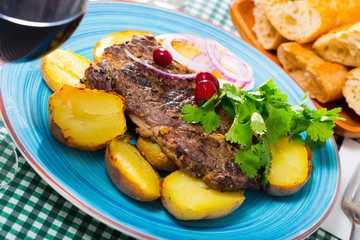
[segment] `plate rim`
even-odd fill
[[[146,239],[159,239],[159,237],[154,237],[149,234],[145,234],[128,227],[110,219],[104,215],[87,205],[65,189],[41,167],[33,157],[28,152],[18,137],[13,128],[7,115],[2,98],[2,93],[0,90],[0,112],[4,123],[8,130],[11,137],[17,148],[22,154],[24,158],[41,177],[44,180],[58,193],[81,210],[88,214],[99,221],[123,233],[136,238],[140,237]],[[341,178],[341,167],[338,149],[333,135],[332,138],[332,142],[336,152],[338,167],[338,179],[335,193],[330,205],[327,210],[319,220],[312,227],[293,239],[301,239],[309,235],[319,227],[328,216],[334,207],[338,198]],[[146,5],[162,9],[162,11],[176,12],[196,19],[211,25],[227,33],[232,35],[238,39],[247,43],[247,45],[255,49],[264,57],[270,58],[253,46],[249,44],[242,38],[231,32],[215,24],[203,19],[180,10],[175,10],[157,6],[150,3],[142,3],[126,0],[94,0],[89,2],[89,6],[93,2],[116,2],[120,3],[122,2],[140,5]],[[294,82],[299,85],[295,80]]]

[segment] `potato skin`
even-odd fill
[[[159,145],[157,150],[154,145],[158,143],[152,143],[151,139],[145,139],[141,137],[139,137],[137,143],[137,147],[141,153],[149,163],[155,167],[156,169],[166,171],[173,171],[177,169],[178,168],[176,164],[170,159],[161,151],[160,147]]]
[[[160,196],[160,178],[157,172],[153,168],[141,155],[136,148],[129,143],[128,142],[131,138],[125,135],[112,140],[107,147],[105,155],[105,163],[108,174],[116,187],[125,194],[139,201],[152,201],[158,199]],[[137,170],[135,169],[134,165],[130,165],[132,161],[138,162],[144,167]],[[126,155],[124,151],[120,151],[124,148],[119,149],[117,144],[121,144],[127,148],[128,154],[130,151],[131,155]],[[142,173],[138,175],[133,173],[137,171]]]
[[[241,205],[245,198],[242,191],[238,192],[221,192],[211,189],[201,180],[193,177],[181,170],[176,170],[163,179],[161,187],[161,199],[164,207],[176,218],[182,220],[214,219],[226,216],[235,210]]]
[[[62,49],[57,49],[52,52],[48,54],[41,59],[40,67],[40,71],[44,81],[50,89],[54,92],[58,91],[61,87],[65,84],[71,85],[75,87],[85,87],[84,83],[80,83],[80,78],[83,78],[85,70],[90,66],[91,61],[81,56],[70,51],[60,50]]]
[[[307,162],[308,164],[307,169],[308,167],[307,175],[304,181],[297,183],[294,185],[289,185],[275,184],[268,181],[268,183],[264,185],[262,185],[262,189],[266,192],[272,195],[277,196],[288,196],[296,193],[301,190],[308,180],[311,174],[312,168],[312,161],[313,155],[314,155],[312,151],[309,147],[305,145],[304,147],[305,147],[307,154]]]
[[[125,109],[124,99],[119,95],[99,90],[93,90],[75,87],[65,84],[48,99],[48,115],[50,131],[55,138],[62,143],[72,148],[82,150],[93,151],[104,148],[110,140],[125,133],[126,129],[126,121],[124,113]],[[110,126],[107,122],[102,122],[101,111],[97,114],[98,118],[94,117],[94,113],[91,119],[87,119],[85,114],[81,113],[84,111],[84,106],[89,105],[88,99],[91,97],[93,105],[99,104],[98,109],[105,109],[103,103],[108,101],[115,104],[115,107],[110,106],[110,110],[116,112],[116,114],[111,115],[115,124]],[[80,129],[79,122],[82,125]],[[96,125],[96,129],[92,128]]]

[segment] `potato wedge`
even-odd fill
[[[50,89],[55,92],[59,90],[62,85],[66,84],[71,85],[77,87],[85,87],[85,85],[80,82],[80,79],[84,77],[84,72],[90,66],[91,61],[75,53],[68,51],[57,49],[42,58],[40,67],[40,71],[43,78],[45,82]]]
[[[183,220],[213,219],[222,217],[234,211],[241,205],[245,198],[242,191],[240,192],[221,192],[211,189],[201,180],[193,177],[181,170],[176,170],[163,179],[161,190],[161,199],[164,206],[175,218]]]
[[[95,64],[103,59],[101,57],[105,48],[111,46],[115,44],[120,44],[125,42],[131,40],[132,36],[137,34],[140,35],[147,34],[154,35],[154,34],[147,32],[143,31],[129,30],[125,30],[127,31],[116,32],[109,35],[105,37],[98,42],[93,50],[93,57]]]
[[[151,201],[160,197],[160,178],[158,174],[148,162],[143,158],[138,150],[132,145],[129,142],[131,138],[125,135],[124,136],[114,139],[110,142],[106,150],[105,161],[106,167],[109,175],[116,187],[124,193],[129,196],[140,201]]]
[[[152,140],[148,138],[143,138],[139,137],[137,143],[137,147],[140,152],[150,164],[156,168],[156,169],[166,171],[173,171],[177,169],[178,168],[176,164],[163,153],[160,147],[157,143],[152,142]]]
[[[287,196],[293,194],[297,192],[302,188],[309,178],[311,173],[312,168],[312,164],[311,160],[313,156],[312,152],[307,146],[298,144],[293,142],[289,142],[289,137],[286,137],[279,139],[277,143],[271,146],[272,160],[271,172],[267,178],[268,182],[267,186],[263,186],[263,189],[268,193],[272,195],[279,196]]]
[[[126,129],[126,121],[124,113],[125,107],[124,100],[121,96],[114,93],[107,93],[104,91],[78,88],[65,84],[62,88],[51,96],[48,101],[48,109],[50,130],[56,139],[70,147],[83,150],[97,150],[105,147],[110,140],[125,133]]]

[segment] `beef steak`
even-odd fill
[[[192,73],[188,68],[174,61],[166,67],[162,67],[153,62],[152,52],[161,46],[153,36],[147,35],[135,36],[128,42],[106,48],[102,56],[102,60],[95,65],[90,66],[85,73],[84,80],[87,87],[91,89],[100,89],[108,91],[114,91],[125,98],[126,112],[133,122],[138,126],[137,131],[141,137],[150,137],[159,144],[165,154],[176,163],[179,168],[198,178],[202,178],[210,188],[222,191],[235,191],[245,188],[258,188],[259,176],[251,180],[242,172],[238,164],[234,163],[234,158],[240,146],[231,144],[226,141],[224,135],[231,125],[233,119],[228,116],[222,108],[217,109],[221,121],[220,128],[215,132],[205,132],[200,125],[185,122],[181,117],[182,113],[180,109],[187,104],[196,106],[194,96],[195,82],[193,78],[183,79],[166,77],[129,58],[124,50],[126,49],[135,56],[164,71],[177,74]]]

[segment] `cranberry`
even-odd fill
[[[208,80],[212,82],[215,86],[218,91],[219,87],[219,82],[217,78],[212,74],[208,72],[200,72],[196,75],[195,80],[195,81],[197,85],[200,81],[204,80]]]
[[[153,58],[155,62],[156,63],[161,66],[166,66],[170,64],[172,62],[173,58],[170,52],[167,50],[163,48],[157,48],[159,49],[155,49],[153,53]]]
[[[199,82],[198,82],[195,89],[195,99],[198,104],[202,104],[205,101],[209,99],[216,93],[217,93],[217,90],[215,86],[212,81],[207,80],[203,80]]]

